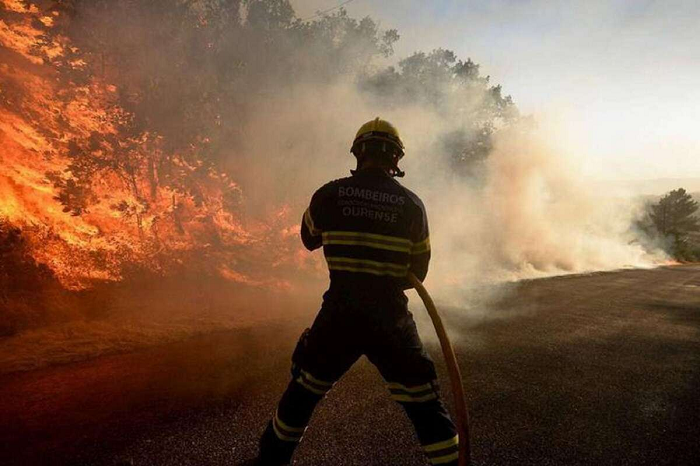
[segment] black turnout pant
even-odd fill
[[[305,331],[299,341],[292,357],[292,379],[281,400],[260,441],[260,458],[264,464],[276,465],[289,463],[296,447],[301,440],[316,405],[360,356],[365,355],[376,366],[387,383],[391,398],[401,404],[414,426],[424,451],[432,465],[457,465],[458,441],[455,427],[439,397],[434,364],[424,349],[411,314],[407,308],[407,299],[402,292],[358,297],[355,293],[329,290],[325,295],[322,307],[311,328]]]

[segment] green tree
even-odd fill
[[[699,205],[682,187],[668,193],[661,198],[659,202],[651,206],[650,218],[656,230],[661,236],[673,238],[673,253],[676,258],[683,259],[688,259],[691,253],[688,241],[689,233],[700,231],[700,220],[696,215]]]
[[[472,174],[480,162],[486,159],[492,148],[492,137],[499,127],[516,121],[520,116],[510,96],[503,96],[501,85],[491,85],[489,76],[481,76],[479,65],[468,59],[464,61],[458,59],[454,52],[444,49],[436,49],[429,53],[418,52],[398,62],[398,68],[390,67],[366,77],[361,83],[364,90],[374,98],[383,101],[387,106],[413,104],[435,109],[441,114],[451,116],[451,122],[446,131],[439,136],[436,152],[448,154],[457,171]]]

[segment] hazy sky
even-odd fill
[[[533,114],[542,121],[556,121],[560,137],[566,140],[573,153],[585,157],[588,173],[612,178],[700,177],[700,0],[557,1],[551,0],[355,0],[345,7],[352,16],[369,15],[379,20],[383,28],[397,28],[402,37],[396,49],[399,59],[416,50],[429,50],[440,47],[454,50],[460,58],[471,57],[494,82],[502,84],[506,93],[511,94],[522,111]],[[338,4],[342,0],[291,0],[299,16],[305,17]]]

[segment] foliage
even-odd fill
[[[487,157],[492,147],[491,138],[499,125],[509,123],[518,118],[518,112],[510,96],[503,96],[501,85],[490,85],[490,76],[481,76],[479,66],[470,59],[465,61],[459,60],[453,52],[445,49],[436,49],[429,53],[418,52],[398,62],[398,69],[391,67],[365,79],[363,86],[374,98],[383,100],[387,103],[418,104],[434,108],[444,115],[458,115],[457,121],[451,122],[454,129],[440,137],[441,151],[451,155],[456,169],[469,169]]]
[[[700,257],[695,257],[696,252],[689,241],[689,237],[691,233],[700,231],[700,219],[696,214],[700,205],[682,187],[668,193],[660,199],[658,203],[651,206],[649,217],[656,231],[663,237],[673,239],[673,254],[677,259],[686,260],[696,260]]]
[[[483,160],[491,149],[491,138],[498,125],[518,117],[512,99],[479,72],[479,66],[470,60],[460,61],[451,50],[438,49],[427,54],[419,52],[400,61],[397,66],[377,70],[376,60],[390,56],[399,37],[397,30],[382,30],[372,18],[354,19],[343,9],[310,22],[303,22],[296,17],[288,0],[123,0],[62,0],[55,5],[69,15],[48,34],[68,36],[77,47],[64,61],[82,60],[86,66],[78,70],[71,66],[61,66],[63,78],[73,83],[95,81],[116,85],[117,92],[112,105],[127,112],[108,115],[117,132],[115,137],[94,134],[86,141],[74,141],[65,153],[75,161],[66,176],[52,178],[61,192],[59,198],[67,210],[77,215],[90,208],[90,179],[106,170],[114,172],[129,187],[140,205],[148,205],[148,192],[139,191],[136,179],[146,177],[151,191],[162,184],[186,195],[198,190],[194,176],[180,168],[183,164],[205,170],[228,170],[230,154],[243,144],[248,116],[253,110],[249,96],[263,95],[270,89],[280,92],[300,82],[331,83],[343,76],[354,75],[368,98],[394,102],[423,104],[461,116],[450,131],[440,136],[440,152],[450,153],[458,170],[466,171],[476,161]],[[157,150],[146,152],[137,150],[145,138],[158,145]]]
[[[22,328],[29,327],[45,319],[49,308],[61,307],[56,301],[56,297],[62,293],[62,289],[48,267],[38,263],[33,259],[30,249],[23,234],[22,230],[10,224],[7,220],[0,218],[0,337],[11,334]]]

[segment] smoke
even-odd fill
[[[565,152],[555,150],[546,141],[548,133],[520,131],[517,127],[498,133],[492,153],[487,162],[484,188],[476,189],[456,183],[449,198],[462,200],[458,205],[432,200],[437,204],[439,228],[449,233],[444,241],[448,246],[440,252],[458,264],[472,264],[466,267],[450,266],[443,269],[458,281],[468,279],[470,275],[493,280],[528,278],[548,275],[651,265],[664,257],[658,253],[650,253],[638,240],[632,226],[641,206],[629,199],[617,198],[608,193],[594,191],[592,181],[583,179],[575,161],[568,158]]]
[[[443,289],[481,283],[608,269],[650,266],[665,258],[660,251],[647,251],[632,226],[642,206],[632,199],[596,191],[594,181],[582,178],[578,162],[547,141],[553,129],[543,127],[535,128],[513,125],[498,132],[494,138],[494,146],[478,179],[455,173],[448,154],[436,152],[438,137],[449,132],[454,115],[438,113],[427,107],[396,105],[389,107],[367,101],[351,80],[323,87],[301,85],[288,95],[272,96],[265,105],[260,105],[251,126],[260,130],[250,132],[246,150],[251,160],[266,160],[264,164],[251,163],[245,175],[255,180],[255,189],[247,190],[247,204],[255,209],[270,202],[270,197],[281,199],[300,198],[296,207],[300,213],[314,190],[330,179],[347,176],[355,161],[348,151],[356,126],[376,115],[389,119],[400,128],[407,147],[407,154],[402,164],[408,174],[401,182],[424,198],[429,215],[433,253],[430,285]],[[273,135],[266,131],[270,124],[274,125]]]
[[[77,66],[68,73],[69,84],[37,74],[36,81],[56,82],[45,93],[46,102],[70,99],[82,78],[100,99],[84,99],[80,108],[101,123],[117,113],[121,120],[82,128],[78,122],[52,123],[51,164],[36,150],[17,151],[14,161],[31,160],[36,173],[58,170],[59,152],[74,161],[62,176],[75,178],[76,183],[41,187],[41,201],[57,220],[46,227],[61,233],[64,224],[79,224],[75,231],[90,232],[89,244],[107,243],[118,256],[134,257],[147,266],[176,245],[191,254],[169,261],[184,269],[196,258],[213,264],[223,278],[255,287],[272,287],[282,293],[305,294],[318,291],[326,273],[320,253],[302,252],[297,236],[299,219],[314,191],[327,181],[348,175],[355,162],[348,150],[356,130],[363,122],[380,115],[396,124],[408,148],[402,166],[408,174],[402,182],[425,201],[430,222],[433,259],[427,283],[440,302],[463,310],[488,305],[493,284],[525,278],[626,267],[652,266],[664,257],[638,243],[632,225],[640,207],[631,201],[594,192],[592,183],[580,177],[576,159],[569,158],[566,144],[552,144],[558,129],[518,117],[509,98],[487,80],[472,61],[460,62],[447,50],[413,56],[392,69],[385,66],[397,33],[380,30],[370,19],[356,21],[343,12],[300,26],[285,8],[265,8],[286,2],[248,1],[248,11],[236,2],[154,2],[79,2],[72,15],[52,14],[61,29],[55,38],[77,57],[61,58],[61,67]],[[74,148],[99,148],[101,168],[85,179],[76,179],[84,165]],[[65,197],[73,202],[82,191],[103,190],[86,197],[88,215],[59,204],[62,198],[55,189],[81,188]],[[117,184],[124,175],[102,175],[114,166],[130,168],[131,187]],[[42,107],[22,114],[25,127],[40,126]],[[122,145],[107,146],[93,135],[106,127]],[[88,143],[69,146],[64,131],[72,131]],[[50,69],[52,57],[32,58]],[[46,48],[52,45],[49,32],[39,36]],[[268,307],[258,312],[266,318],[279,314]],[[5,8],[26,11],[15,2],[4,1]],[[109,146],[123,150],[109,159]],[[22,53],[33,54],[30,38]],[[8,107],[1,115],[8,120],[14,110]],[[139,254],[122,253],[132,247],[141,249]],[[51,257],[52,251],[41,251],[36,257]],[[12,173],[9,161],[0,173]],[[62,114],[58,103],[50,116]],[[85,257],[102,257],[92,249]]]

